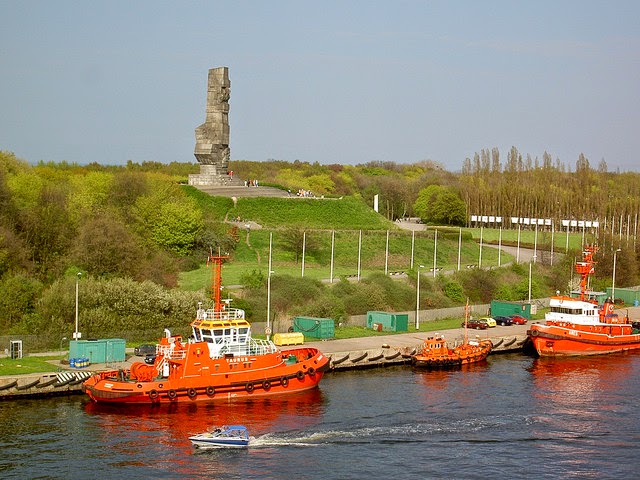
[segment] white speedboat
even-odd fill
[[[189,437],[189,439],[196,448],[238,448],[247,447],[251,439],[245,426],[239,425],[226,425]]]

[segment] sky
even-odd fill
[[[432,160],[450,171],[459,171],[465,159],[484,149],[498,148],[503,164],[511,147],[540,161],[545,151],[572,170],[581,152],[595,169],[603,159],[611,171],[640,171],[640,1],[492,1],[276,1],[68,1],[0,0],[0,148],[32,163],[43,161],[120,165],[129,161],[194,162],[195,128],[204,122],[208,69],[227,65],[231,83],[229,123],[231,159],[261,161],[271,159],[357,165],[373,161],[411,163]]]

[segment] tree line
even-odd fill
[[[61,327],[73,323],[73,303],[68,295],[81,271],[85,288],[83,321],[101,334],[112,325],[115,331],[146,327],[148,318],[178,326],[185,323],[185,305],[202,300],[203,295],[183,292],[176,288],[180,272],[196,268],[213,248],[233,252],[239,240],[238,233],[222,221],[234,205],[231,199],[208,196],[184,185],[189,174],[199,172],[198,163],[134,163],[118,166],[40,162],[33,165],[9,152],[0,151],[0,332],[7,334],[49,332],[55,340]],[[504,167],[497,151],[485,151],[464,162],[461,172],[448,172],[439,165],[428,161],[405,165],[388,162],[371,162],[356,166],[270,160],[263,162],[236,160],[229,164],[237,175],[295,191],[302,188],[317,195],[358,197],[371,206],[374,194],[380,197],[380,213],[389,220],[412,216],[437,225],[464,225],[471,213],[541,217],[572,216],[627,221],[637,215],[640,198],[640,175],[633,173],[608,172],[604,161],[594,170],[582,155],[573,172],[546,156],[541,161],[525,159],[513,148]],[[433,284],[434,294],[422,293],[424,307],[450,304],[466,295],[481,301],[503,290],[503,296],[520,296],[495,277],[477,278],[478,272],[464,272],[460,278]],[[351,313],[351,304],[384,309],[386,285],[382,280],[360,286],[341,285],[345,315]],[[535,281],[541,292],[556,288],[570,276],[570,267],[557,267]],[[621,236],[608,234],[599,241],[611,247],[624,247],[618,259],[625,258],[625,265],[637,265],[637,243],[621,245]],[[618,271],[619,287],[638,281],[635,266],[626,273]],[[297,305],[290,308],[284,293],[282,307],[304,313],[304,294]],[[261,312],[260,295],[255,295],[258,303],[242,300],[249,311]],[[405,300],[404,310],[412,310],[410,290],[396,293]],[[125,304],[127,325],[119,323]],[[523,290],[520,282],[510,278],[507,282]],[[348,293],[363,300],[344,301]],[[161,304],[164,315],[160,320],[155,314]],[[131,299],[139,299],[138,307],[130,306]],[[326,302],[317,304],[318,315]],[[427,280],[421,288],[432,288]],[[517,269],[508,276],[521,274]]]

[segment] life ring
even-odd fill
[[[172,389],[168,391],[168,395],[169,399],[173,400],[174,399],[177,397],[177,394],[175,390]]]
[[[215,392],[215,388],[212,386],[208,386],[205,391],[208,396],[214,396]]]
[[[536,330],[531,330],[530,333],[530,335],[534,337],[538,336],[539,332]]]
[[[288,378],[286,377],[282,377],[280,380],[281,385],[286,388],[288,386],[289,382]]]
[[[301,370],[299,370],[296,374],[296,375],[299,380],[303,380],[304,378],[304,372]]]
[[[307,371],[307,374],[311,376],[314,376],[316,372],[314,368],[313,367],[309,367]]]
[[[188,397],[193,399],[194,398],[197,396],[197,392],[195,388],[189,388],[187,391],[187,393]]]
[[[250,382],[248,382],[245,387],[247,392],[251,393],[254,389],[254,384]]]
[[[154,389],[149,392],[149,397],[152,399],[157,399],[159,395],[157,390]]]
[[[271,382],[267,380],[264,380],[262,384],[262,388],[266,391],[268,391],[271,387]]]

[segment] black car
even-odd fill
[[[496,322],[497,325],[505,326],[509,326],[513,325],[513,321],[510,317],[504,316],[497,316],[493,317]]]
[[[147,354],[144,359],[144,361],[146,364],[153,365],[155,362],[156,356],[155,352],[154,354]]]
[[[156,352],[156,347],[155,345],[147,344],[143,344],[134,348],[134,354],[137,356],[142,356],[151,355],[151,354],[155,356]]]

